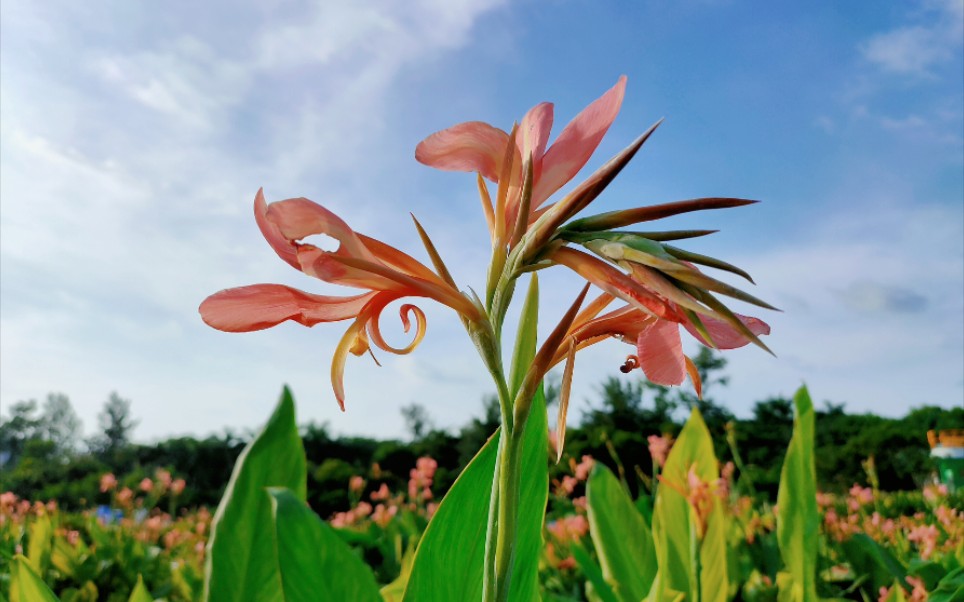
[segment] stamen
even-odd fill
[[[620,367],[620,371],[625,374],[639,367],[639,361],[637,356],[633,355],[629,355],[626,360],[624,364]]]

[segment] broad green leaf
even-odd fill
[[[928,602],[956,602],[964,599],[964,568],[957,568],[946,575],[938,584],[936,588],[929,595]]]
[[[11,580],[10,585],[11,602],[57,602],[58,599],[33,568],[30,561],[22,555],[16,555],[12,561],[10,569]]]
[[[273,521],[277,544],[277,562],[280,570],[282,598],[285,602],[309,602],[321,600],[381,601],[373,572],[332,529],[307,507],[303,498],[284,488],[270,488],[268,492],[272,501]]]
[[[596,564],[585,549],[581,544],[572,544],[570,549],[574,559],[581,570],[588,580],[587,587],[591,584],[592,588],[592,597],[601,602],[620,602],[620,599],[613,590],[603,573],[602,569]]]
[[[272,522],[271,499],[264,491],[269,487],[284,487],[290,489],[299,500],[306,498],[306,468],[305,453],[296,427],[294,402],[287,386],[274,412],[261,432],[243,451],[239,457],[214,519],[206,567],[204,599],[211,601],[229,600],[282,601],[281,578],[276,558],[275,537],[270,526]]]
[[[439,602],[482,600],[484,549],[490,496],[500,431],[496,431],[461,474],[442,501],[420,541],[404,598],[406,602]],[[548,493],[547,420],[544,395],[540,387],[533,402],[531,414],[525,426],[522,465],[523,474],[516,551],[509,599],[514,602],[538,599],[538,563],[542,547],[542,530]]]
[[[697,514],[682,492],[689,491],[688,476],[691,468],[703,483],[715,484],[719,478],[719,471],[710,434],[698,410],[694,408],[666,460],[655,502],[652,527],[659,569],[650,597],[651,600],[665,600],[680,593],[688,600],[699,600],[703,602],[724,602],[729,590],[726,555],[726,518],[720,499],[715,495],[711,495],[703,540],[698,543]]]
[[[857,533],[842,544],[843,550],[853,570],[857,576],[868,575],[872,592],[877,592],[880,588],[890,586],[896,579],[904,588],[911,589],[906,580],[907,571],[904,566],[885,548],[863,533]]]
[[[49,565],[52,549],[54,529],[49,516],[45,514],[36,518],[28,528],[28,536],[27,557],[33,568],[38,573],[43,573]]]
[[[153,598],[144,584],[142,576],[138,574],[138,579],[134,589],[129,598],[129,602],[153,602],[154,598]]]
[[[618,480],[606,466],[597,461],[587,483],[587,503],[591,537],[601,563],[603,575],[623,602],[637,602],[647,596],[657,571],[656,555],[652,534],[644,519]]]
[[[790,583],[781,589],[781,600],[792,602],[813,602],[817,601],[816,584],[816,566],[818,537],[820,521],[816,501],[816,475],[814,459],[814,411],[807,389],[803,386],[795,393],[794,401],[796,412],[793,432],[782,469],[777,501],[777,538]]]

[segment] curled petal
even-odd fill
[[[289,241],[294,242],[313,235],[323,234],[338,240],[340,244],[337,254],[369,260],[373,260],[374,256],[361,241],[355,233],[340,217],[318,204],[305,198],[296,198],[275,202],[268,206],[265,218],[276,226],[281,234]]]
[[[641,331],[637,338],[637,356],[641,367],[649,380],[654,383],[662,385],[678,385],[682,383],[685,377],[685,362],[677,323],[664,320],[656,320],[647,328]]]
[[[324,251],[312,245],[299,245],[298,252],[298,259],[304,273],[330,283],[346,286],[376,290],[400,290],[404,288],[393,280],[356,266],[346,264],[342,259],[351,259],[344,257],[341,253]],[[365,262],[373,265],[373,262]]]
[[[319,323],[344,320],[355,316],[376,293],[369,293],[357,296],[341,297],[315,295],[282,285],[272,284],[260,284],[223,290],[205,299],[199,307],[199,311],[205,323],[214,328],[228,332],[247,332],[265,329],[288,320],[295,321],[306,326],[312,326]]]
[[[690,321],[683,321],[684,328],[702,344],[720,349],[731,349],[743,347],[752,341],[725,321],[707,316],[701,316],[700,319],[712,339],[713,346],[709,344]],[[734,314],[754,335],[767,335],[771,332],[769,325],[758,318]]]
[[[416,160],[428,166],[450,171],[478,172],[491,181],[498,181],[501,160],[508,138],[506,132],[483,122],[474,121],[460,124],[432,134],[417,145],[415,153]]]
[[[619,112],[625,91],[626,77],[621,75],[616,85],[588,106],[567,125],[543,157],[541,176],[535,187],[532,206],[536,207],[574,177],[590,158]]]
[[[268,207],[263,192],[263,187],[256,194],[254,205],[254,212],[257,225],[268,243],[280,258],[296,269],[302,270],[297,258],[297,247],[281,233],[280,228],[266,218]]]
[[[371,319],[383,310],[385,306],[397,299],[399,295],[385,292],[379,292],[370,296],[368,301],[358,313],[356,319],[347,330],[337,345],[332,359],[331,372],[332,387],[341,410],[345,411],[344,374],[344,370],[348,354],[360,355],[369,350],[367,333],[366,329]]]
[[[416,319],[416,333],[411,343],[403,348],[397,348],[390,345],[385,341],[380,331],[379,321],[381,310],[373,316],[369,323],[369,330],[372,340],[380,349],[398,355],[405,355],[411,353],[420,343],[424,337],[427,324],[424,312],[417,306],[410,304],[405,304],[400,307],[399,313],[403,326],[404,332],[409,332],[411,325],[409,314],[413,314]]]

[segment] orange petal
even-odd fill
[[[455,171],[478,172],[492,181],[498,181],[502,157],[508,138],[507,133],[484,122],[473,121],[459,124],[431,135],[417,145],[415,153],[416,160],[426,165],[444,170]]]
[[[575,176],[588,161],[619,112],[625,91],[626,77],[621,75],[616,85],[587,107],[568,124],[545,154],[542,162],[540,178],[536,183],[533,195],[532,207],[535,208]]]
[[[557,456],[557,464],[560,460],[563,452],[566,431],[567,415],[574,369],[574,364],[577,348],[575,338],[570,338],[560,390],[560,401],[557,425],[557,442],[556,446]]]
[[[637,355],[640,365],[646,376],[651,382],[662,385],[678,385],[682,383],[685,377],[685,364],[679,332],[679,327],[677,323],[664,320],[657,320],[648,327],[640,332],[637,338]]]
[[[390,293],[377,293],[370,297],[368,302],[357,315],[356,319],[347,330],[337,345],[332,359],[331,372],[332,387],[341,410],[345,411],[344,374],[345,364],[349,353],[361,356],[367,349],[367,341],[366,328],[373,315],[377,314],[389,303],[397,299],[398,295]]]
[[[416,321],[416,333],[411,343],[407,346],[403,348],[397,348],[390,345],[385,341],[380,331],[379,321],[381,313],[381,309],[376,313],[369,323],[369,330],[373,342],[381,349],[388,352],[399,355],[405,355],[411,353],[419,344],[425,336],[426,328],[426,318],[424,312],[417,306],[410,304],[405,304],[400,307],[399,312],[402,322],[404,331],[407,333],[410,329],[411,325],[409,314],[414,314]]]
[[[522,137],[518,142],[521,156],[525,158],[532,156],[536,165],[535,175],[537,179],[540,174],[540,166],[545,153],[551,128],[553,123],[553,107],[551,103],[543,102],[530,109],[524,117],[519,128]]]
[[[343,320],[353,317],[372,299],[374,293],[345,297],[315,295],[285,286],[274,284],[261,284],[223,290],[207,298],[198,309],[205,323],[214,328],[228,332],[247,332],[265,329],[288,320],[295,321],[306,326],[312,326],[319,323]]]
[[[686,370],[694,386],[695,391],[699,399],[702,399],[702,383],[700,374],[694,362],[689,357],[684,355],[685,364]]]

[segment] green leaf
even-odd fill
[[[858,576],[867,575],[870,582],[872,592],[878,592],[880,588],[891,585],[895,579],[906,589],[911,589],[906,580],[907,572],[904,566],[886,549],[865,534],[859,532],[842,544],[843,550],[853,570]]]
[[[142,576],[139,573],[136,585],[129,598],[129,602],[153,602],[155,598],[153,598],[144,584]]]
[[[787,592],[784,599],[794,602],[814,602],[818,599],[815,586],[818,537],[820,522],[816,501],[816,475],[814,459],[814,410],[807,389],[802,386],[793,397],[796,410],[793,432],[782,469],[777,501],[777,537],[781,554],[788,573],[789,584],[780,593]]]
[[[267,487],[284,487],[290,489],[299,500],[306,498],[306,468],[305,453],[296,427],[294,401],[286,386],[274,412],[261,432],[243,451],[239,457],[214,519],[206,567],[204,599],[210,601],[233,600],[282,601],[281,577],[276,559],[275,538],[270,527],[272,520],[271,499],[264,493]]]
[[[940,581],[935,589],[929,595],[928,602],[955,602],[964,599],[964,568],[957,568],[949,573]]]
[[[305,504],[303,497],[299,497],[289,490],[281,488],[268,488],[272,504],[273,524],[277,540],[277,563],[280,569],[282,598],[285,602],[294,602],[324,600],[381,601],[379,591],[372,571],[333,530],[329,525],[318,518]]]
[[[405,602],[449,602],[455,600],[482,600],[484,550],[490,495],[500,432],[498,430],[472,460],[443,499],[419,544],[404,598]],[[525,425],[522,457],[523,475],[516,546],[509,600],[514,601],[538,600],[538,564],[542,548],[542,530],[548,493],[548,465],[547,420],[544,395],[540,386],[533,401],[531,413]]]
[[[904,591],[899,582],[895,580],[886,596],[880,598],[880,602],[906,602],[906,599]]]
[[[413,545],[409,545],[405,552],[401,561],[401,568],[399,576],[393,581],[381,588],[380,593],[384,602],[402,602],[406,587],[408,583],[414,561],[415,548]]]
[[[718,464],[709,432],[698,410],[694,409],[669,454],[663,470],[655,502],[652,527],[659,570],[649,599],[664,600],[681,592],[687,600],[723,602],[729,589],[726,556],[726,517],[719,497],[712,495],[706,521],[706,532],[698,543],[697,515],[682,492],[688,491],[688,474],[692,468],[696,475],[705,483],[715,484],[719,478]]]
[[[50,517],[45,514],[36,518],[28,528],[28,536],[27,557],[33,568],[38,574],[42,574],[49,565],[52,551],[53,537],[53,527]]]
[[[637,602],[647,596],[657,571],[656,555],[652,534],[643,517],[612,472],[602,463],[596,462],[587,484],[587,503],[591,537],[601,563],[604,577],[613,586],[620,599],[626,602]]]
[[[607,580],[599,566],[593,561],[589,554],[581,544],[575,543],[570,546],[570,550],[577,564],[592,586],[593,595],[601,602],[620,602],[620,598],[616,594]]]
[[[30,561],[22,555],[17,555],[12,559],[10,590],[11,602],[57,602],[58,598],[44,582],[31,565]]]
[[[510,390],[510,398],[514,398],[519,389],[536,353],[537,335],[538,302],[539,294],[538,279],[537,275],[533,273],[521,313],[517,337],[514,350],[509,382]]]

